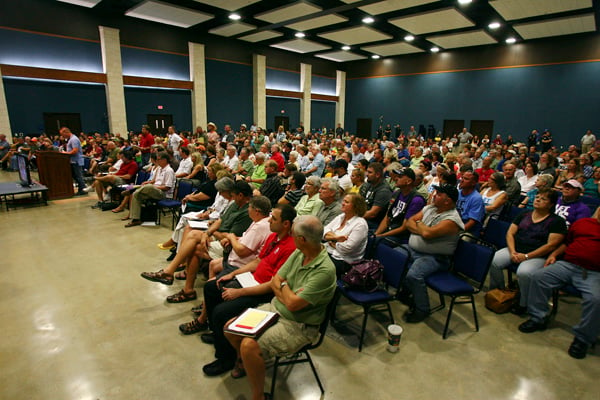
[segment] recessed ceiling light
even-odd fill
[[[296,34],[295,32],[295,37],[300,38],[304,38],[306,36],[305,33],[301,32],[297,32]]]
[[[436,53],[440,51],[440,48],[438,47],[432,47],[430,50],[431,52]]]
[[[345,46],[342,46],[342,50],[345,50],[346,51],[351,49],[351,47],[347,45],[343,45]]]
[[[241,19],[241,16],[238,14],[237,14],[234,13],[229,15],[229,19],[236,21]]]
[[[508,44],[512,44],[516,42],[516,38],[512,37],[510,37],[505,40],[505,42]]]
[[[489,30],[490,29],[497,29],[502,25],[498,22],[493,22],[488,25]]]
[[[362,19],[362,22],[368,24],[372,23],[374,22],[374,18],[370,17],[366,17]]]
[[[412,35],[406,35],[404,38],[405,41],[410,42],[414,40],[416,38]]]
[[[379,59],[380,57],[381,56],[375,54],[370,57],[373,59]]]
[[[462,5],[470,4],[473,1],[471,0],[458,0],[458,3]]]

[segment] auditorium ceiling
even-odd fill
[[[235,39],[250,46],[266,46],[337,62],[387,57],[484,45],[502,46],[542,38],[598,32],[600,16],[600,0],[346,0],[159,0],[54,0],[89,8],[92,12],[106,17],[123,16],[179,27],[200,35],[208,34]]]

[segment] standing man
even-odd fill
[[[363,217],[367,220],[370,230],[376,230],[386,213],[392,194],[391,190],[384,178],[383,172],[383,164],[376,162],[370,163],[366,173],[367,178],[367,182],[361,186],[359,193],[366,200],[368,211]]]
[[[140,220],[141,212],[141,204],[146,201],[151,199],[156,200],[160,200],[172,197],[175,185],[175,174],[169,163],[169,155],[165,152],[161,152],[157,154],[157,162],[159,166],[156,172],[153,180],[142,183],[142,186],[133,193],[130,206],[130,213],[132,220],[125,227],[131,227],[141,225],[142,221]]]
[[[183,140],[177,133],[174,126],[169,126],[168,129],[168,148],[170,148],[173,152],[174,157],[179,161],[181,160],[180,153],[180,148],[183,142]]]
[[[581,144],[582,154],[584,154],[588,153],[596,141],[596,137],[595,136],[589,128],[581,139]]]
[[[6,140],[6,135],[2,134],[0,134],[0,160],[3,160],[2,163],[2,170],[7,170],[8,168],[8,160],[4,160],[4,158],[7,155],[10,148],[10,144]]]
[[[465,145],[469,143],[472,140],[473,136],[470,132],[468,132],[466,127],[462,128],[462,132],[458,134],[459,150],[459,152],[461,152]]]
[[[280,318],[257,339],[226,333],[225,336],[236,351],[240,373],[246,373],[252,390],[252,399],[256,400],[265,398],[263,392],[266,369],[266,360],[286,354],[290,355],[318,338],[320,325],[326,317],[326,310],[333,297],[336,286],[335,267],[321,241],[323,234],[323,225],[315,216],[299,216],[292,226],[292,234],[297,249],[290,256],[270,282],[263,284],[275,295],[271,302],[260,307],[262,310],[280,313]]]
[[[86,186],[83,179],[83,173],[82,168],[84,163],[83,158],[81,143],[77,136],[72,133],[69,128],[63,127],[60,131],[61,136],[67,140],[66,151],[63,152],[70,155],[70,161],[73,178],[76,182],[78,186],[78,191],[74,196],[84,196],[88,193],[84,190]]]
[[[139,144],[140,151],[142,155],[142,166],[146,166],[150,160],[150,155],[152,147],[154,144],[154,138],[150,131],[150,127],[147,125],[143,125],[140,139]]]
[[[426,206],[407,221],[407,228],[411,232],[408,245],[408,252],[412,262],[406,277],[405,284],[406,295],[412,298],[412,308],[404,314],[405,322],[414,323],[420,322],[429,316],[430,306],[425,279],[430,275],[440,270],[449,269],[451,257],[455,250],[459,239],[460,232],[464,229],[464,225],[456,209],[455,205],[458,198],[458,192],[455,186],[444,184],[440,186],[434,186],[435,190],[432,204]]]

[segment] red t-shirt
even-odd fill
[[[278,172],[282,172],[284,169],[285,165],[285,161],[283,155],[279,152],[275,152],[277,153],[273,153],[271,157],[272,160],[276,161],[276,162],[278,166]]]
[[[142,153],[148,153],[152,150],[150,150],[151,146],[155,143],[154,138],[152,134],[148,133],[147,135],[141,135],[140,142],[140,146],[141,148],[145,148],[147,147],[149,149],[141,150]]]
[[[121,167],[120,168],[115,175],[120,176],[127,175],[131,176],[129,180],[127,180],[128,183],[133,181],[138,170],[138,166],[137,162],[133,161],[129,161],[128,163],[122,163]]]
[[[254,278],[259,283],[269,282],[271,279],[290,256],[296,249],[296,247],[292,236],[288,235],[281,240],[277,240],[277,233],[271,233],[268,237],[259,255],[260,262],[253,274]]]
[[[479,182],[482,183],[487,182],[492,174],[495,172],[492,168],[485,170],[483,168],[479,168],[474,171],[479,175]]]
[[[573,223],[568,231],[566,240],[567,246],[565,251],[564,260],[589,270],[600,271],[600,222],[595,218],[582,218]]]

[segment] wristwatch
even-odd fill
[[[280,289],[283,289],[283,287],[288,285],[289,284],[285,281],[280,284]]]

